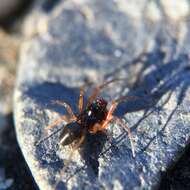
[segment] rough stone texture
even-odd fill
[[[159,186],[161,174],[177,160],[188,143],[190,135],[190,102],[189,95],[190,91],[189,38],[189,23],[185,21],[186,14],[181,13],[174,17],[171,10],[166,14],[166,5],[153,2],[147,4],[145,1],[133,1],[126,4],[124,0],[114,1],[106,1],[96,0],[94,1],[62,1],[51,10],[41,9],[45,18],[42,29],[33,38],[23,45],[20,58],[20,65],[14,99],[14,112],[17,136],[23,153],[36,182],[40,189],[52,189],[56,181],[61,181],[57,188],[80,189],[154,189]],[[132,158],[129,140],[125,130],[115,124],[110,126],[107,133],[112,136],[112,143],[108,141],[106,135],[88,136],[80,151],[75,152],[67,170],[60,176],[64,164],[64,160],[68,159],[71,148],[58,146],[58,133],[37,147],[35,143],[44,135],[44,128],[61,114],[66,113],[62,107],[51,104],[51,100],[65,100],[76,110],[79,88],[85,81],[91,81],[98,84],[112,77],[125,77],[126,81],[113,84],[103,92],[103,97],[114,98],[127,94],[140,96],[142,99],[122,103],[117,109],[115,114],[123,118],[130,127],[135,141],[136,157]],[[31,25],[30,18],[27,25]]]

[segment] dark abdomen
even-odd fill
[[[60,142],[63,146],[71,144],[71,143],[79,138],[80,138],[82,129],[81,125],[80,125],[75,121],[76,122],[72,122],[66,125],[62,131],[60,135]]]

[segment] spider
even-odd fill
[[[88,133],[96,135],[99,132],[104,132],[107,128],[109,123],[114,122],[118,123],[121,126],[126,130],[127,130],[130,141],[132,153],[132,156],[135,157],[135,152],[133,140],[131,135],[130,128],[124,123],[123,123],[122,119],[118,117],[113,115],[113,114],[119,103],[126,100],[128,98],[137,99],[140,97],[132,96],[123,96],[118,99],[112,101],[110,106],[108,109],[108,103],[105,99],[98,97],[102,90],[108,85],[118,80],[124,80],[122,79],[114,79],[107,81],[100,85],[95,87],[92,92],[91,96],[87,100],[86,106],[84,103],[84,90],[85,86],[80,87],[80,95],[78,104],[78,108],[79,112],[76,114],[74,114],[70,105],[63,101],[56,100],[52,103],[63,106],[67,110],[67,114],[60,116],[60,118],[56,120],[51,124],[44,129],[47,130],[51,129],[59,124],[64,121],[68,123],[50,135],[45,137],[38,141],[36,145],[38,145],[55,134],[60,131],[59,141],[62,146],[72,145],[72,150],[69,156],[69,158],[64,164],[64,168],[60,175],[60,181],[71,159],[73,152],[79,148],[84,142],[85,138]],[[58,186],[59,180],[57,180],[54,186],[54,190]]]
[[[114,79],[107,81],[100,85],[95,87],[92,92],[91,96],[87,100],[85,107],[84,104],[84,85],[80,89],[80,94],[79,98],[78,107],[79,113],[74,114],[70,105],[63,101],[56,100],[52,103],[64,106],[67,111],[67,115],[63,115],[58,119],[48,126],[47,126],[46,130],[50,129],[62,122],[65,121],[67,124],[55,132],[61,131],[59,140],[61,145],[64,146],[68,145],[72,145],[73,150],[77,150],[83,143],[87,134],[87,133],[94,134],[94,135],[98,132],[103,132],[107,128],[109,123],[114,122],[118,123],[121,126],[126,130],[127,130],[131,145],[132,155],[135,158],[135,152],[133,140],[131,135],[130,128],[118,117],[113,115],[113,114],[119,103],[127,98],[136,98],[135,96],[131,97],[123,96],[116,100],[113,100],[109,109],[107,107],[108,103],[105,99],[98,97],[104,87],[116,81],[122,79]],[[36,144],[39,144],[44,141],[48,138],[52,136],[54,133],[42,139]]]

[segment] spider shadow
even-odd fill
[[[37,120],[38,124],[34,130],[38,131],[37,132],[35,138],[37,143],[44,136],[44,129],[50,122],[46,111],[55,112],[59,114],[59,115],[63,115],[67,114],[67,113],[64,107],[51,102],[56,100],[63,101],[63,100],[69,103],[75,114],[78,108],[76,103],[78,100],[79,92],[79,88],[70,88],[58,83],[45,82],[41,84],[36,84],[27,89],[24,93],[23,98],[24,99],[27,97],[31,98],[37,106],[43,113],[42,117],[38,116],[34,113],[31,110],[24,114],[28,117],[32,117]],[[39,162],[41,168],[48,168],[51,176],[55,176],[54,174],[61,171],[64,166],[63,160],[57,156],[57,150],[59,149],[58,142],[60,131],[59,129],[65,125],[61,122],[60,125],[52,129],[52,133],[56,132],[55,134],[43,142],[36,146],[35,151],[35,155]],[[55,178],[50,180],[50,184],[55,184]]]
[[[143,153],[154,140],[158,134],[160,136],[167,126],[176,110],[178,105],[182,103],[189,85],[189,81],[187,79],[189,76],[189,68],[187,65],[189,58],[187,54],[180,54],[174,58],[172,57],[168,62],[164,64],[164,60],[166,56],[161,47],[163,43],[161,39],[157,38],[156,40],[157,44],[155,48],[152,52],[140,54],[143,58],[139,57],[128,63],[119,67],[112,72],[105,75],[105,80],[112,75],[112,73],[119,76],[120,72],[125,69],[127,70],[129,66],[136,67],[137,62],[141,62],[142,66],[138,73],[135,81],[126,95],[138,96],[142,98],[121,103],[114,114],[119,117],[123,117],[126,113],[144,110],[144,115],[131,127],[131,131],[135,131],[143,120],[151,115],[154,111],[162,111],[163,107],[169,100],[171,96],[177,88],[181,87],[177,97],[177,105],[172,111],[168,118],[167,122],[163,125],[162,130],[159,131],[156,136],[151,139],[144,148],[143,146],[141,153]],[[64,108],[58,105],[48,104],[53,100],[63,100],[69,103],[76,114],[77,110],[77,106],[75,102],[78,102],[79,88],[72,88],[56,83],[44,83],[36,86],[25,93],[31,97],[41,106],[57,112],[64,115],[66,113]],[[102,155],[101,151],[106,141],[106,136],[103,134],[98,134],[97,136],[87,135],[84,145],[81,149],[80,153],[84,160],[89,172],[92,177],[98,175],[98,158]],[[116,145],[128,136],[126,133],[116,138]],[[168,96],[160,106],[158,103],[166,93]],[[122,94],[127,85],[124,80],[120,93]],[[176,51],[177,42],[173,38],[173,51]],[[146,69],[153,67],[154,69],[147,73]],[[38,158],[41,159],[42,155],[37,152]],[[52,160],[54,160],[56,154],[55,154]],[[45,152],[45,150],[41,152]]]
[[[28,90],[24,92],[24,98],[29,97],[34,100],[35,104],[39,106],[42,111],[48,109],[51,113],[51,111],[56,112],[61,115],[63,115],[67,113],[64,107],[60,105],[50,103],[55,100],[63,101],[63,100],[69,104],[73,110],[74,114],[78,112],[78,108],[77,104],[79,96],[79,88],[70,88],[58,83],[46,82],[38,85],[35,85]],[[106,134],[101,132],[95,135],[87,134],[85,138],[85,141],[79,150],[80,155],[85,162],[85,166],[89,175],[92,180],[98,175],[98,170],[99,164],[98,160],[100,152],[101,153],[107,138]],[[52,168],[50,172],[55,173],[59,172],[64,168],[64,164],[62,160],[58,158],[56,152],[58,148],[59,129],[63,127],[63,126],[58,127],[54,127],[57,129],[52,129],[52,133],[56,132],[52,137],[40,144],[36,148],[36,156],[39,161],[41,168]],[[43,137],[43,133],[44,129],[40,127],[40,134],[36,137],[37,141]],[[44,125],[47,126],[48,120],[43,122],[39,120],[42,123],[38,126]],[[55,183],[55,178],[50,181],[51,185]],[[86,103],[86,99],[84,96],[84,104]],[[29,118],[31,113],[27,113]],[[69,178],[72,178],[72,173],[71,175]]]
[[[180,88],[180,89],[177,95],[177,100],[176,105],[169,115],[167,120],[160,131],[158,131],[157,135],[153,137],[150,141],[141,151],[142,154],[155,139],[158,136],[162,135],[168,124],[172,118],[177,108],[182,102],[185,96],[187,90],[190,84],[190,81],[187,79],[190,77],[189,66],[188,67],[189,58],[188,54],[179,53],[176,57],[172,56],[165,64],[164,61],[167,55],[163,52],[161,47],[164,43],[159,35],[156,39],[157,44],[155,48],[152,52],[147,53],[143,53],[137,58],[136,58],[129,63],[127,63],[116,69],[116,74],[114,71],[105,75],[105,78],[109,77],[113,73],[119,76],[120,72],[125,69],[129,69],[129,65],[131,64],[131,67],[135,67],[137,63],[141,62],[142,67],[139,71],[135,81],[132,85],[127,95],[131,96],[138,96],[143,98],[141,99],[123,103],[119,105],[117,111],[116,109],[116,114],[121,117],[126,113],[143,110],[144,112],[143,116],[131,127],[131,131],[135,131],[143,120],[150,116],[154,112],[158,112],[162,111],[164,106],[170,99],[170,98],[175,91]],[[175,55],[177,47],[177,43],[176,39],[172,39],[172,50],[170,53],[171,55]],[[127,137],[127,134],[122,134],[116,138],[117,144]],[[159,101],[164,97],[162,96],[166,95],[165,100],[159,105]],[[153,67],[152,71],[146,74],[146,69]],[[126,87],[124,83],[120,93],[122,93]]]
[[[45,13],[49,13],[50,12],[57,6],[62,2],[59,0],[50,1],[52,0],[46,0],[48,1],[44,1],[42,4],[42,9]]]
[[[39,84],[35,84],[28,89],[28,90],[24,92],[24,95],[33,99],[38,106],[42,109],[48,109],[57,112],[61,114],[66,114],[66,111],[64,107],[60,105],[54,104],[53,101],[55,101],[55,100],[67,102],[71,107],[76,114],[77,110],[77,105],[79,94],[79,88],[74,88],[68,87],[60,83],[58,83],[44,82],[44,83],[37,85]]]
[[[85,141],[83,145],[80,149],[80,153],[85,163],[85,165],[87,169],[87,171],[90,171],[89,176],[90,176],[92,181],[94,181],[94,177],[97,177],[99,172],[99,163],[98,158],[99,158],[107,139],[107,137],[106,133],[100,132],[99,132],[95,135],[91,134],[87,134],[86,137]]]

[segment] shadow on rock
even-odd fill
[[[188,65],[189,59],[189,55],[181,53],[174,57],[176,50],[177,42],[175,39],[171,39],[172,42],[173,52],[170,52],[171,58],[165,62],[167,54],[161,50],[164,43],[162,38],[158,37],[156,39],[156,48],[151,52],[142,54],[136,59],[117,68],[112,73],[108,73],[104,76],[105,80],[114,74],[114,76],[119,76],[120,72],[131,67],[135,69],[136,66],[140,61],[142,66],[137,75],[134,82],[126,95],[133,96],[137,96],[142,99],[132,100],[121,103],[115,113],[118,117],[123,117],[125,113],[143,110],[144,112],[143,117],[138,120],[139,121],[130,128],[135,131],[142,121],[155,111],[162,111],[163,106],[167,103],[174,92],[178,89],[176,107],[171,112],[166,122],[156,136],[152,138],[148,144],[142,149],[142,153],[153,142],[155,138],[163,132],[171,119],[177,108],[182,102],[190,83],[188,79],[190,74]],[[58,83],[44,83],[40,85],[36,85],[27,92],[26,91],[27,96],[34,98],[38,104],[58,112],[62,114],[64,109],[56,105],[48,104],[53,100],[63,100],[69,103],[76,114],[77,112],[77,105],[79,94],[79,88],[70,88]],[[99,164],[98,159],[106,140],[104,136],[99,135],[95,136],[88,135],[86,138],[86,142],[81,150],[81,155],[85,161],[87,167],[95,173],[93,174],[97,177]],[[117,138],[120,139],[117,144],[125,138],[127,138],[127,134],[123,134]],[[167,96],[161,105],[158,106],[158,103],[162,97],[167,94]],[[120,92],[122,95],[126,87],[125,80]]]
[[[92,177],[92,182],[94,179],[94,177],[97,177],[99,172],[98,167],[99,169],[99,164],[98,159],[101,153],[105,143],[107,139],[107,135],[104,133],[100,132],[95,135],[89,134],[87,134],[84,145],[82,146],[80,151],[81,155],[85,162],[85,164],[88,170],[93,171],[94,174],[95,175],[90,177]]]
[[[190,78],[189,65],[189,55],[181,53],[179,54],[176,53],[177,45],[178,45],[176,39],[171,39],[172,49],[169,61],[165,61],[167,56],[166,52],[162,51],[162,47],[164,46],[164,42],[159,35],[156,39],[157,44],[155,48],[152,52],[147,53],[143,53],[137,58],[131,61],[130,66],[135,69],[136,65],[140,62],[142,66],[137,75],[135,81],[131,86],[130,90],[126,95],[132,96],[136,96],[141,97],[141,99],[127,102],[121,103],[116,111],[116,113],[120,116],[122,116],[126,113],[142,110],[144,111],[143,117],[139,119],[138,122],[131,127],[132,131],[137,129],[137,128],[143,120],[151,115],[155,111],[162,111],[163,107],[170,99],[170,98],[174,92],[177,92],[177,100],[175,108],[171,112],[166,122],[156,136],[151,139],[147,146],[142,149],[142,152],[147,149],[157,136],[162,134],[167,126],[178,107],[182,102],[185,96],[190,83],[189,76]],[[129,63],[126,63],[111,73],[109,73],[104,77],[106,78],[113,74],[119,76],[121,71],[129,68]],[[118,143],[128,136],[126,136],[127,134],[123,134],[117,138],[119,139]],[[158,103],[164,95],[168,95],[167,96],[160,106]],[[121,92],[127,87],[124,82]]]
[[[66,114],[66,111],[64,107],[60,105],[54,104],[53,101],[57,100],[66,102],[70,105],[73,110],[74,113],[76,113],[78,108],[77,106],[79,97],[79,88],[70,88],[60,83],[56,83],[44,82],[44,83],[37,85],[39,84],[35,84],[26,91],[24,93],[24,97],[29,97],[35,101],[37,105],[43,109],[49,109],[53,111],[57,112],[61,114]]]

